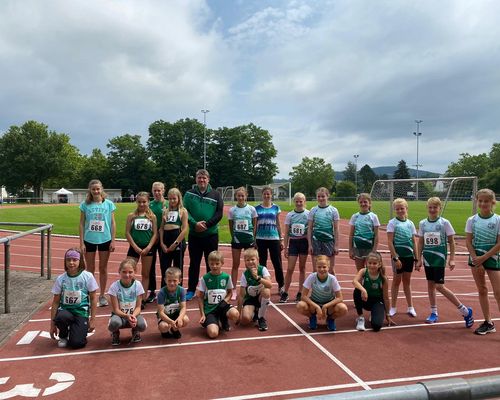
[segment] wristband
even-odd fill
[[[176,246],[180,244],[179,243],[177,240],[173,242]]]
[[[395,256],[397,257],[392,257],[392,259],[395,263],[396,262],[399,260],[399,257]]]

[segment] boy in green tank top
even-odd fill
[[[238,310],[241,316],[240,322],[243,324],[248,324],[257,317],[258,326],[260,331],[265,331],[268,329],[267,322],[265,318],[266,312],[270,302],[272,284],[271,275],[265,266],[259,265],[258,252],[255,248],[250,248],[244,251],[244,260],[246,268],[241,277],[240,282],[240,294],[238,298]]]
[[[239,314],[236,308],[229,304],[231,298],[233,287],[232,281],[230,275],[222,271],[224,260],[222,253],[218,251],[212,251],[208,257],[210,272],[202,276],[199,281],[196,291],[196,296],[201,316],[199,321],[202,326],[206,328],[208,337],[212,339],[218,337],[220,328],[226,331],[230,330],[229,319],[235,323],[239,320]]]

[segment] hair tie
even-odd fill
[[[75,259],[80,260],[81,257],[80,252],[79,252],[75,250],[68,250],[65,255],[65,259]]]

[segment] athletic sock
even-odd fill
[[[431,313],[435,313],[434,314],[438,315],[438,310],[437,306],[431,306]]]
[[[260,307],[258,313],[258,317],[260,318],[265,317],[268,306],[269,306],[270,300],[269,298],[263,298],[263,297],[261,298]]]
[[[461,304],[457,307],[458,309],[461,313],[464,316],[468,316],[469,312],[468,308],[462,304]]]

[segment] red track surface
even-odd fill
[[[112,348],[107,328],[110,307],[99,308],[95,334],[90,337],[86,348],[78,351],[58,349],[55,342],[38,334],[29,344],[16,344],[31,331],[49,331],[49,301],[0,349],[0,398],[11,398],[4,392],[23,388],[29,392],[30,387],[16,385],[34,384],[35,388],[44,389],[58,383],[48,378],[55,372],[70,374],[58,378],[69,387],[47,398],[123,398],[140,397],[149,399],[164,398],[236,398],[273,397],[286,398],[414,383],[420,380],[457,376],[467,377],[500,373],[500,333],[483,336],[476,335],[466,328],[456,309],[442,297],[438,297],[440,323],[428,326],[424,321],[429,311],[424,272],[414,273],[412,283],[415,306],[419,315],[416,319],[400,313],[394,317],[399,326],[384,329],[379,333],[354,331],[356,313],[352,301],[353,263],[343,251],[337,259],[336,269],[349,310],[348,316],[337,320],[337,332],[329,332],[322,327],[312,333],[307,327],[307,320],[298,314],[293,303],[279,304],[276,285],[268,315],[269,330],[263,334],[253,327],[242,328],[238,327],[220,335],[219,340],[209,340],[197,323],[199,314],[194,302],[188,302],[188,315],[192,321],[180,340],[162,339],[157,331],[153,305],[147,305],[144,315],[149,325],[141,343],[130,345],[126,343],[129,333],[122,332],[122,345]],[[456,269],[447,273],[447,284],[465,304],[473,307],[477,321],[481,315],[475,286],[464,256],[459,256]],[[12,242],[12,264],[15,268],[37,272],[39,268],[39,238],[33,236]],[[53,237],[53,275],[61,274],[64,250],[78,244],[78,239]],[[118,277],[116,271],[129,246],[121,241],[110,260],[108,285]],[[340,248],[347,248],[347,226],[343,220]],[[231,259],[229,247],[221,246],[226,258],[226,272],[230,270]],[[296,271],[289,297],[295,298],[298,276]],[[402,312],[406,306],[401,288],[398,304]],[[385,232],[381,232],[381,250],[387,249]],[[493,315],[498,316],[495,300],[490,298]],[[464,251],[463,242],[459,241],[458,251]],[[12,293],[19,293],[20,288],[11,288]],[[386,254],[384,258],[387,266],[389,258]]]

